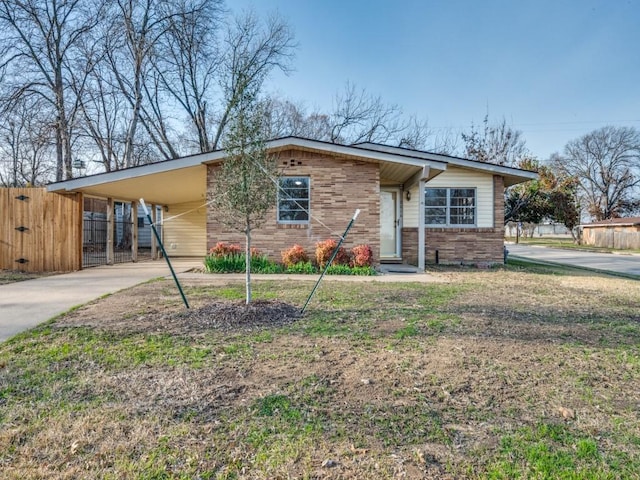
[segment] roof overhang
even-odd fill
[[[403,185],[411,178],[427,167],[429,179],[433,178],[447,169],[447,163],[439,159],[421,158],[413,156],[404,152],[402,154],[366,148],[361,145],[344,145],[295,137],[287,137],[266,142],[267,148],[274,153],[293,149],[323,154],[330,154],[334,156],[353,159],[368,162],[380,163],[380,175],[381,183]]]
[[[363,143],[354,146],[357,148],[361,148],[369,150],[375,150],[399,155],[403,154],[433,162],[441,162],[449,165],[486,173],[503,176],[505,188],[506,187],[532,180],[538,179],[539,175],[535,172],[483,162],[469,160],[457,157],[420,151],[412,150],[400,147],[395,147],[370,143]]]
[[[206,165],[218,162],[225,158],[225,150],[200,154],[78,178],[50,184],[47,188],[52,192],[81,192],[87,195],[129,201],[144,198],[147,203],[166,205],[202,200],[206,199]],[[428,172],[429,180],[448,168],[447,163],[436,159],[419,158],[406,155],[353,146],[348,146],[294,137],[287,137],[266,142],[266,148],[273,153],[277,153],[292,149],[313,152],[380,164],[380,181],[402,185],[422,172]]]
[[[146,202],[165,205],[206,200],[206,165],[225,159],[225,150],[194,155],[55,183],[48,185],[48,190],[54,192],[81,192],[87,195],[111,198],[118,200],[134,201],[143,197]],[[369,143],[348,146],[296,137],[286,137],[266,142],[266,147],[272,154],[292,150],[300,150],[379,164],[381,184],[395,184],[410,188],[421,180],[428,181],[446,170],[449,165],[502,176],[506,187],[538,178],[537,173],[524,170],[468,160],[455,157]]]

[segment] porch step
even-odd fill
[[[397,273],[399,274],[418,273],[419,271],[417,267],[412,265],[404,264],[381,264],[379,269],[381,273],[386,274],[392,274]]]

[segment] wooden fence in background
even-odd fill
[[[17,270],[32,272],[65,272],[79,270],[82,265],[82,223],[83,207],[81,194],[64,195],[47,192],[45,188],[0,188],[0,269]]]
[[[611,226],[583,227],[583,244],[592,246],[623,250],[630,249],[640,249],[640,225],[619,226],[613,225]]]

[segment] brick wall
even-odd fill
[[[345,247],[349,249],[356,245],[366,243],[372,247],[376,264],[379,257],[379,166],[374,163],[297,150],[291,150],[278,153],[278,164],[284,176],[310,176],[311,220],[309,224],[299,225],[277,224],[275,207],[267,214],[265,223],[259,229],[252,231],[252,246],[267,254],[272,260],[281,261],[281,251],[297,244],[302,245],[310,256],[314,256],[316,243],[329,238],[338,239],[345,229],[357,208],[361,209],[361,213],[345,241]],[[220,241],[244,244],[244,235],[231,231],[216,221],[215,210],[209,207],[207,214],[207,250]],[[209,165],[207,171],[207,191],[212,192],[216,179],[216,165]]]
[[[425,228],[425,260],[427,264],[436,262],[436,250],[438,254],[439,263],[462,263],[466,264],[489,263],[503,263],[504,227],[504,187],[503,178],[499,176],[494,176],[494,228]],[[418,262],[418,228],[402,228],[403,260],[416,266]]]

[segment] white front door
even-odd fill
[[[380,193],[380,256],[382,260],[400,259],[401,255],[400,220],[400,197],[401,191],[397,188],[386,188],[382,187]]]

